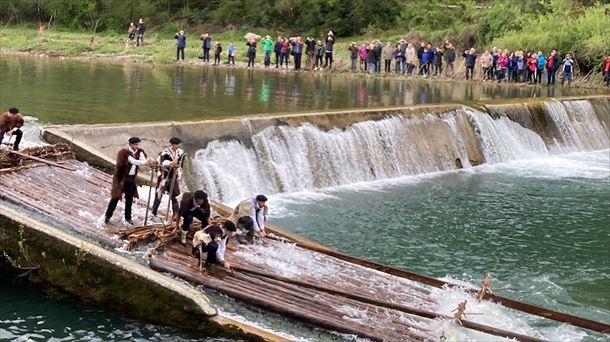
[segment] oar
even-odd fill
[[[325,287],[308,282],[290,279],[265,272],[242,268],[237,266],[233,266],[232,270],[275,280],[319,291],[333,295],[341,296],[353,300],[410,314],[431,319],[438,319],[453,320],[454,318],[448,315],[398,304],[381,301],[371,298],[329,287]],[[512,338],[525,342],[544,342],[545,340],[501,329],[470,321],[464,319],[460,319],[461,325],[467,328],[493,335],[511,339]]]
[[[68,167],[51,161],[40,158],[22,153],[17,151],[12,150],[8,150],[9,153],[12,153],[21,156],[21,157],[30,159],[44,163],[50,166],[54,166],[57,167],[71,171],[76,171],[74,168]]]
[[[149,190],[148,194],[146,210],[145,215],[144,226],[148,225],[147,224],[149,209],[150,205],[150,201],[151,197],[152,187],[154,176],[156,169],[156,167],[153,167],[151,171],[151,175],[149,183]],[[155,195],[156,197],[156,193],[155,191]]]

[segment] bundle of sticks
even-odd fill
[[[22,156],[25,155],[41,158],[47,160],[56,161],[64,159],[71,159],[75,157],[68,144],[57,144],[55,145],[49,145],[26,148],[18,153],[14,153],[8,150],[0,149],[0,169],[19,167],[31,162],[31,160]]]

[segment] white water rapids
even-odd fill
[[[490,164],[577,151],[586,151],[609,148],[608,128],[588,100],[577,101],[549,101],[544,104],[544,115],[548,124],[543,133],[527,128],[505,116],[494,117],[469,107],[439,115],[430,114],[419,117],[394,116],[377,121],[359,122],[345,128],[324,131],[311,124],[304,124],[298,127],[281,126],[268,128],[254,135],[245,143],[237,140],[213,141],[195,154],[193,168],[198,187],[204,189],[211,197],[226,203],[233,203],[257,193],[273,194],[309,191],[336,186],[458,169],[457,158],[465,169],[470,167],[470,159]],[[535,115],[525,108],[521,116]]]

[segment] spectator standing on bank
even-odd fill
[[[563,87],[565,81],[567,81],[569,87],[571,84],[571,82],[573,74],[573,70],[574,62],[572,58],[571,54],[567,53],[562,63],[562,85]]]
[[[546,66],[547,72],[547,84],[550,85],[554,85],[556,80],[556,73],[559,67],[559,62],[556,49],[552,49],[549,55]]]
[[[444,47],[445,55],[445,63],[446,61],[445,73],[447,77],[452,77],[454,74],[454,65],[456,58],[456,54],[455,49],[451,42],[447,40],[446,42],[445,40],[445,49]]]
[[[177,41],[177,45],[176,60],[179,60],[181,55],[181,59],[184,60],[184,50],[186,45],[186,41],[187,37],[184,35],[184,31],[180,30],[177,34],[176,32],[175,38]]]
[[[210,59],[209,54],[210,50],[212,47],[212,43],[211,36],[207,33],[203,33],[205,34],[201,35],[200,40],[202,41],[203,57],[203,61],[207,63],[209,63]]]
[[[305,42],[307,59],[306,60],[306,67],[308,70],[312,70],[314,65],[315,59],[315,47],[316,43],[314,39],[311,37],[307,37],[306,41]]]
[[[270,36],[266,35],[261,41],[262,47],[263,45],[264,60],[264,64],[265,68],[269,68],[271,61],[271,54],[273,50],[273,44],[274,44]]]
[[[235,44],[231,42],[229,46],[228,47],[227,52],[228,60],[227,64],[230,65],[230,64],[235,65],[235,57],[237,52],[237,48]]]
[[[255,39],[252,38],[248,40],[246,44],[248,48],[247,51],[248,63],[247,67],[250,68],[254,68],[255,66],[256,50],[257,44]]]
[[[142,18],[140,18],[138,24],[136,31],[136,44],[137,46],[144,45],[144,39],[143,39],[145,31],[145,24]]]
[[[136,32],[137,29],[134,23],[133,22],[129,24],[128,31],[128,38],[130,42],[133,42],[134,38],[135,40]]]
[[[330,67],[332,70],[333,58],[333,51],[334,47],[335,39],[334,35],[332,31],[329,31],[326,37],[325,58],[325,63],[324,68]]]
[[[357,66],[357,62],[359,53],[359,50],[355,42],[352,42],[352,43],[348,49],[350,52],[351,69],[352,71],[356,71]]]
[[[274,45],[275,60],[276,68],[279,68],[279,66],[281,62],[281,53],[282,41],[282,37],[278,35],[277,40]]]
[[[394,57],[394,49],[391,42],[388,42],[384,48],[383,49],[382,54],[383,52],[384,66],[384,72],[386,73],[390,73],[391,71],[391,64]]]
[[[465,58],[466,74],[465,76],[466,80],[473,79],[474,73],[474,68],[476,64],[476,62],[477,56],[475,48],[471,48],[470,50],[465,50],[462,55]]]
[[[323,58],[325,51],[324,46],[321,40],[318,40],[318,41],[315,47],[315,53],[316,57],[314,70],[322,68]]]
[[[222,44],[218,41],[215,42],[214,57],[214,64],[212,65],[220,65],[221,63],[221,54],[223,50],[222,48]]]

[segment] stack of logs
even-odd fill
[[[29,159],[20,155],[27,155],[52,161],[56,161],[74,158],[74,155],[68,144],[57,144],[55,145],[49,145],[27,148],[23,150],[18,154],[8,150],[0,149],[0,172],[16,171],[22,169],[42,165],[41,163]]]

